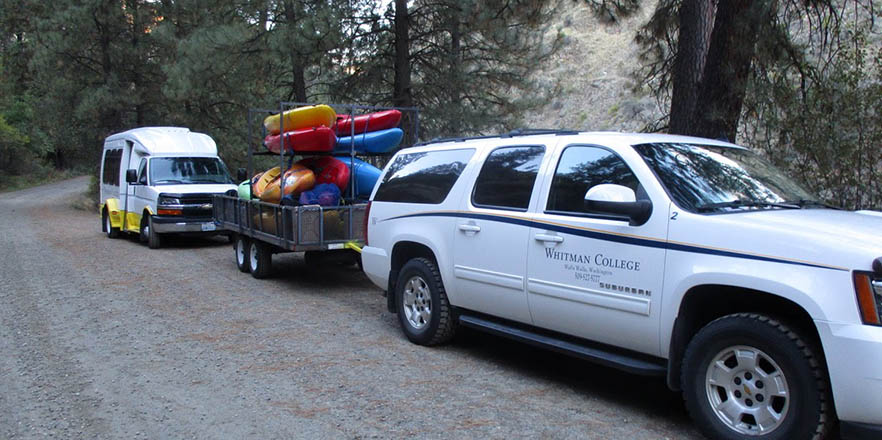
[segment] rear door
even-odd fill
[[[535,325],[576,336],[652,354],[658,354],[658,320],[663,280],[668,207],[656,200],[650,219],[642,226],[630,226],[627,218],[619,218],[590,211],[585,207],[584,196],[589,189],[599,184],[614,184],[626,186],[634,190],[638,199],[649,199],[640,181],[625,161],[611,149],[592,145],[571,145],[560,149],[550,168],[554,173],[544,186],[528,245],[528,296]]]
[[[532,322],[526,296],[525,281],[529,227],[527,213],[531,203],[535,203],[533,195],[538,173],[546,151],[545,145],[518,145],[498,147],[489,152],[480,169],[470,194],[466,194],[463,199],[454,234],[453,272],[459,306],[492,315],[527,323]]]

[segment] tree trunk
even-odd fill
[[[670,112],[670,125],[669,132],[675,134],[688,134],[692,132],[693,126],[693,117],[707,54],[714,25],[714,16],[717,0],[683,0],[679,12],[680,28],[679,32],[677,53],[674,60],[672,76],[672,92]]]
[[[392,101],[397,106],[409,107],[413,105],[413,100],[411,86],[411,73],[409,45],[409,15],[407,7],[407,0],[395,0],[395,54],[394,67],[395,71],[394,86]]]
[[[695,125],[689,134],[715,139],[722,138],[734,142],[736,137],[738,123],[745,95],[751,67],[755,54],[757,33],[762,22],[769,19],[768,13],[773,8],[772,4],[763,1],[743,0],[727,0],[719,3],[698,97],[693,115]]]
[[[305,71],[305,67],[301,55],[296,49],[293,43],[290,50],[292,83],[289,98],[296,102],[304,103],[307,102]],[[296,9],[295,1],[285,1],[285,14],[287,27],[292,42],[299,38],[296,34],[296,24],[299,18],[299,10]]]

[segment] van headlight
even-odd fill
[[[158,199],[157,204],[161,206],[170,206],[181,205],[181,202],[179,198],[172,197],[160,195]]]
[[[863,323],[869,325],[882,326],[882,279],[875,279],[873,273],[865,272],[854,272],[853,276],[860,314]]]

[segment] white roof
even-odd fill
[[[140,150],[149,155],[178,155],[217,156],[217,149],[215,141],[207,134],[192,132],[187,128],[181,127],[142,127],[111,135],[104,142],[118,140],[129,140],[137,142],[141,146]]]
[[[745,148],[729,142],[696,137],[677,135],[653,133],[590,132],[564,132],[560,133],[521,134],[523,135],[509,136],[504,134],[497,137],[467,138],[456,140],[445,140],[423,144],[407,149],[407,151],[418,151],[423,149],[450,148],[479,145],[495,146],[504,144],[509,145],[548,140],[571,139],[575,142],[592,143],[601,143],[605,145],[634,145],[650,143],[680,143],[739,148]]]

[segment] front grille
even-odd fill
[[[183,205],[182,212],[184,216],[210,219],[212,216],[212,210],[211,206],[212,202],[212,194],[208,193],[201,193],[197,194],[188,194],[182,195],[179,199]]]

